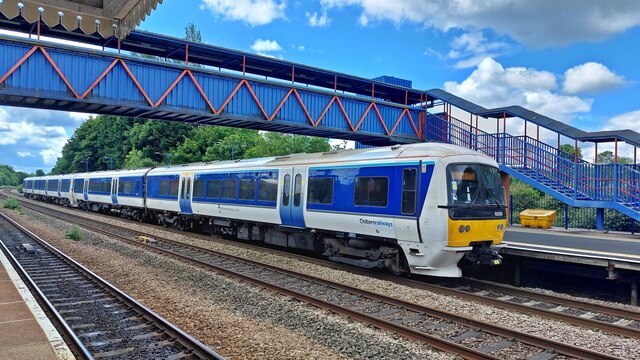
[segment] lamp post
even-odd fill
[[[89,159],[84,159],[86,160],[81,160],[78,162],[85,162],[85,172],[88,173],[88,163]]]
[[[155,152],[156,155],[160,155],[168,157],[167,158],[167,165],[171,165],[171,155],[176,155],[178,154],[167,153]]]
[[[102,158],[106,159],[109,158],[110,162],[109,170],[113,170],[113,156],[105,156]]]

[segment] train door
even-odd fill
[[[284,226],[297,227],[305,227],[305,223],[303,214],[304,196],[304,182],[303,180],[307,169],[303,167],[293,167],[295,168],[285,169],[282,172],[282,181],[281,179],[282,188],[280,202],[280,211],[281,221]]]
[[[193,173],[189,172],[181,173],[180,184],[179,201],[180,209],[181,213],[188,214],[192,214],[191,201],[191,190],[193,178]]]
[[[116,205],[118,204],[117,195],[118,185],[119,179],[117,178],[112,178],[111,185],[111,194],[112,202],[115,206]]]
[[[57,197],[60,198],[61,196],[61,192],[62,180],[58,180],[57,193]]]
[[[83,190],[83,197],[85,201],[88,201],[88,195],[89,181],[91,180],[87,179],[84,179]]]

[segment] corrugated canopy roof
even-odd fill
[[[114,34],[113,24],[117,25],[118,36],[124,37],[144,20],[163,0],[38,0],[1,0],[0,5],[0,14],[9,20],[24,21],[30,24],[36,23],[42,13],[42,22],[51,28],[59,28],[68,32],[78,31],[90,35],[95,33],[106,39]],[[18,5],[22,3],[22,8]]]

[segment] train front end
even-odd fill
[[[496,162],[492,159],[469,150],[442,144],[442,156],[434,158],[434,170],[419,219],[420,245],[404,248],[410,272],[416,274],[443,277],[458,277],[462,275],[460,266],[470,266],[497,265],[501,264],[500,248],[504,246],[502,242],[507,223],[507,209],[500,171]]]

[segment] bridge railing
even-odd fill
[[[640,169],[639,165],[611,164],[594,164],[578,158],[573,154],[568,153],[528,136],[513,136],[505,133],[491,134],[481,130],[469,124],[444,114],[439,115],[427,114],[425,136],[427,140],[450,143],[475,150],[492,157],[499,163],[520,172],[533,179],[553,188],[564,196],[578,200],[588,200],[620,203],[628,207],[640,207]]]

